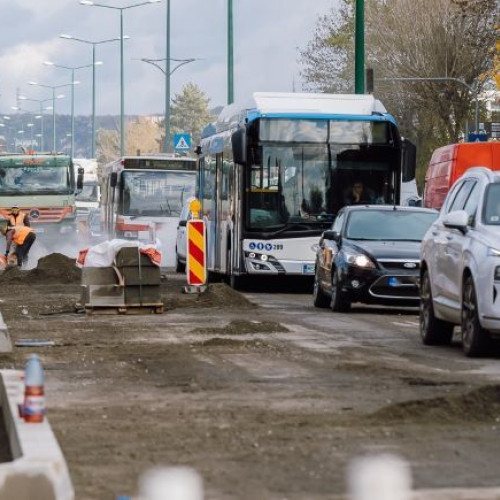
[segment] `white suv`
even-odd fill
[[[488,354],[492,335],[500,335],[500,172],[495,172],[483,167],[477,167],[469,170],[455,182],[445,200],[439,216],[426,233],[422,242],[421,257],[420,310],[420,330],[423,343],[427,345],[449,344],[452,339],[454,325],[461,325],[463,350],[466,355],[472,357]]]

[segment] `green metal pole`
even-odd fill
[[[170,147],[170,72],[170,22],[170,0],[167,0],[166,9],[166,49],[165,72],[165,114],[164,119],[165,135],[163,147],[163,152],[168,154]]]
[[[70,156],[73,157],[74,153],[74,118],[74,104],[75,80],[74,75],[75,77],[75,71],[76,70],[72,69],[71,78],[72,78],[71,93],[71,135],[70,152]]]
[[[95,137],[96,107],[96,97],[95,93],[96,79],[96,70],[95,59],[96,45],[94,42],[92,45],[93,52],[92,50],[92,135],[91,154],[91,158],[95,158],[95,146],[96,144]]]
[[[365,62],[364,21],[364,0],[356,0],[355,15],[355,94],[365,94],[365,71],[364,66]]]
[[[120,126],[121,130],[120,151],[120,155],[123,157],[125,154],[125,130],[124,89],[124,58],[123,35],[124,37],[123,28],[123,9],[120,9],[120,81],[121,107]]]
[[[56,152],[56,108],[55,103],[56,99],[55,94],[55,89],[53,86],[53,99],[52,97],[53,105],[53,150],[52,150],[55,155]]]
[[[228,68],[228,104],[234,103],[234,77],[233,44],[233,4],[232,0],[228,0],[228,55],[227,53],[228,61],[227,60]]]

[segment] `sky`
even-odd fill
[[[92,65],[92,45],[59,38],[60,33],[95,42],[120,37],[120,10],[80,5],[78,0],[0,0],[0,18],[3,22],[0,37],[0,114],[13,113],[11,106],[16,106],[16,92],[31,99],[49,99],[53,96],[50,88],[30,86],[27,82],[32,81],[51,86],[69,84],[72,71],[44,65],[44,60],[68,67]],[[299,48],[304,48],[313,35],[318,17],[327,13],[336,5],[336,0],[233,0],[234,46],[234,100],[245,100],[253,91],[284,91],[301,90],[300,69],[298,64]],[[210,99],[210,107],[224,105],[227,100],[227,0],[171,0],[171,58],[181,59],[194,58],[198,59],[179,68],[171,76],[172,97],[188,82],[196,83]],[[163,72],[151,65],[140,58],[165,59],[166,0],[161,2],[123,10],[124,34],[130,38],[124,41],[125,114],[160,114],[164,113],[165,83]],[[96,46],[96,59],[104,63],[96,68],[96,115],[120,114],[120,42],[112,42]],[[81,81],[75,88],[75,114],[90,115],[92,102],[92,67],[75,70],[75,80]],[[57,101],[57,113],[70,113],[71,89],[69,85],[55,91],[66,96]],[[127,7],[145,0],[94,0],[100,4],[116,7]],[[23,101],[22,109],[26,111],[38,109],[38,102]]]

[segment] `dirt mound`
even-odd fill
[[[256,321],[234,320],[223,327],[219,328],[207,328],[194,330],[190,333],[196,333],[209,334],[213,333],[234,335],[243,334],[266,333],[271,333],[288,332],[289,330],[284,326],[279,323],[270,321]]]
[[[459,421],[487,421],[497,418],[500,413],[500,386],[492,385],[479,388],[464,394],[445,396],[429,399],[422,399],[389,405],[370,415],[369,420],[381,421],[385,423],[393,423],[397,421],[420,421],[440,423],[447,423]]]
[[[244,295],[228,286],[226,283],[214,283],[209,285],[206,292],[199,294],[187,294],[181,293],[182,287],[179,283],[175,281],[172,283],[162,284],[162,292],[164,304],[167,309],[185,308],[194,307],[213,307],[236,308],[253,308],[257,306],[248,300]]]
[[[40,284],[44,285],[49,284],[79,284],[81,281],[81,270],[75,265],[75,260],[59,253],[54,253],[40,259],[35,269],[25,271],[16,267],[8,267],[0,276],[0,283],[27,284],[33,285]]]

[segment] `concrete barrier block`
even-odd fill
[[[19,417],[18,404],[23,401],[24,385],[22,378],[22,371],[10,370],[0,370],[0,400],[13,460],[14,461],[0,464],[0,499],[6,500],[74,500],[74,491],[65,459],[48,421],[46,417],[42,423],[26,423]]]
[[[7,326],[4,321],[3,318],[2,314],[0,312],[0,352],[11,352],[12,350],[12,345],[10,337],[8,333]]]

